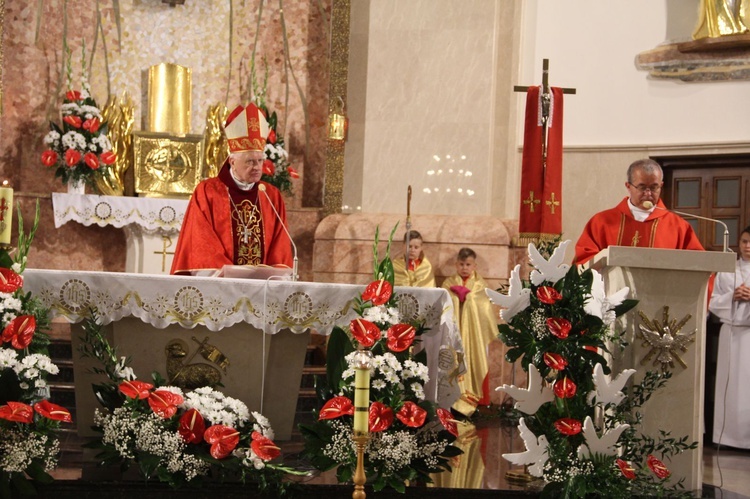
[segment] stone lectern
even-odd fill
[[[602,273],[608,294],[627,286],[631,289],[630,298],[639,300],[638,306],[620,319],[629,346],[622,353],[615,351],[612,365],[615,372],[628,368],[638,369],[634,380],[639,383],[648,370],[670,369],[673,375],[664,388],[656,393],[642,408],[644,418],[643,433],[657,439],[660,429],[670,432],[675,439],[686,435],[689,442],[698,442],[698,449],[676,456],[665,463],[672,473],[671,480],[675,481],[685,477],[684,485],[687,490],[700,490],[702,486],[703,464],[703,444],[704,360],[708,281],[712,272],[734,271],[735,254],[729,253],[613,246],[601,251],[592,259],[590,266]]]

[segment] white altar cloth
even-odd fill
[[[329,334],[335,325],[346,328],[356,314],[352,308],[353,301],[364,289],[363,285],[178,276],[104,272],[25,269],[24,274],[24,290],[37,296],[53,315],[66,317],[71,322],[80,322],[91,307],[95,307],[103,325],[131,316],[160,330],[174,324],[189,330],[201,325],[214,332],[244,322],[271,335],[285,329],[298,333],[314,330],[321,334]],[[463,349],[459,332],[454,320],[452,300],[446,290],[438,288],[417,288],[397,287],[401,317],[405,321],[421,320],[429,331],[422,335],[423,346],[427,353],[430,381],[425,387],[426,398],[447,408],[457,399],[459,392],[451,359],[462,358]]]
[[[178,235],[188,203],[186,199],[88,195],[59,193],[52,193],[55,227],[58,228],[71,220],[87,226],[96,225],[101,227],[110,226],[121,228],[131,225],[138,225],[141,231],[148,233],[158,233],[166,235]]]

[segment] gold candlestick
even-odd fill
[[[356,468],[353,477],[353,481],[355,485],[354,491],[352,495],[352,499],[366,499],[366,493],[364,489],[364,485],[366,481],[366,476],[364,468],[364,451],[371,437],[367,433],[363,434],[355,433],[354,440],[356,444],[357,460]]]

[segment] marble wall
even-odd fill
[[[312,235],[320,218],[324,176],[328,105],[328,60],[331,0],[309,0],[286,3],[282,12],[279,2],[209,0],[191,1],[175,8],[156,0],[120,0],[118,13],[114,2],[91,0],[46,0],[42,2],[5,2],[3,42],[4,64],[3,73],[4,107],[0,122],[0,178],[10,179],[27,221],[32,218],[37,198],[41,201],[42,218],[29,265],[40,268],[124,271],[124,236],[114,231],[68,224],[59,229],[53,228],[50,192],[66,190],[41,164],[42,141],[51,120],[59,122],[59,109],[67,84],[64,71],[63,38],[72,51],[72,86],[80,89],[81,47],[86,44],[92,93],[101,108],[109,97],[129,93],[136,103],[135,130],[140,129],[147,93],[144,73],[151,64],[173,62],[193,68],[192,133],[202,133],[207,107],[225,101],[230,108],[249,99],[248,85],[253,48],[258,61],[265,57],[268,67],[267,106],[279,115],[279,131],[284,135],[292,164],[303,177],[295,182],[295,194],[286,200],[290,213],[290,227],[301,250],[310,249],[301,257],[311,263]],[[262,84],[262,68],[258,77]]]

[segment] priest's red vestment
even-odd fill
[[[171,270],[171,274],[185,274],[192,270],[207,269],[218,269],[225,265],[235,264],[235,236],[232,229],[232,208],[227,184],[220,178],[221,176],[204,180],[197,186],[190,200],[179,236]],[[259,191],[257,198],[261,217],[263,246],[260,263],[267,265],[281,265],[292,266],[292,253],[290,241],[269,202],[269,197],[282,219],[286,224],[285,206],[280,192],[274,186],[262,181],[258,183],[265,185],[268,198]]]
[[[576,244],[576,263],[580,265],[594,256],[600,251],[610,246],[629,246],[672,249],[704,250],[697,236],[688,222],[679,216],[667,210],[660,199],[657,207],[644,222],[639,222],[633,216],[626,197],[615,207],[596,214],[590,219]]]

